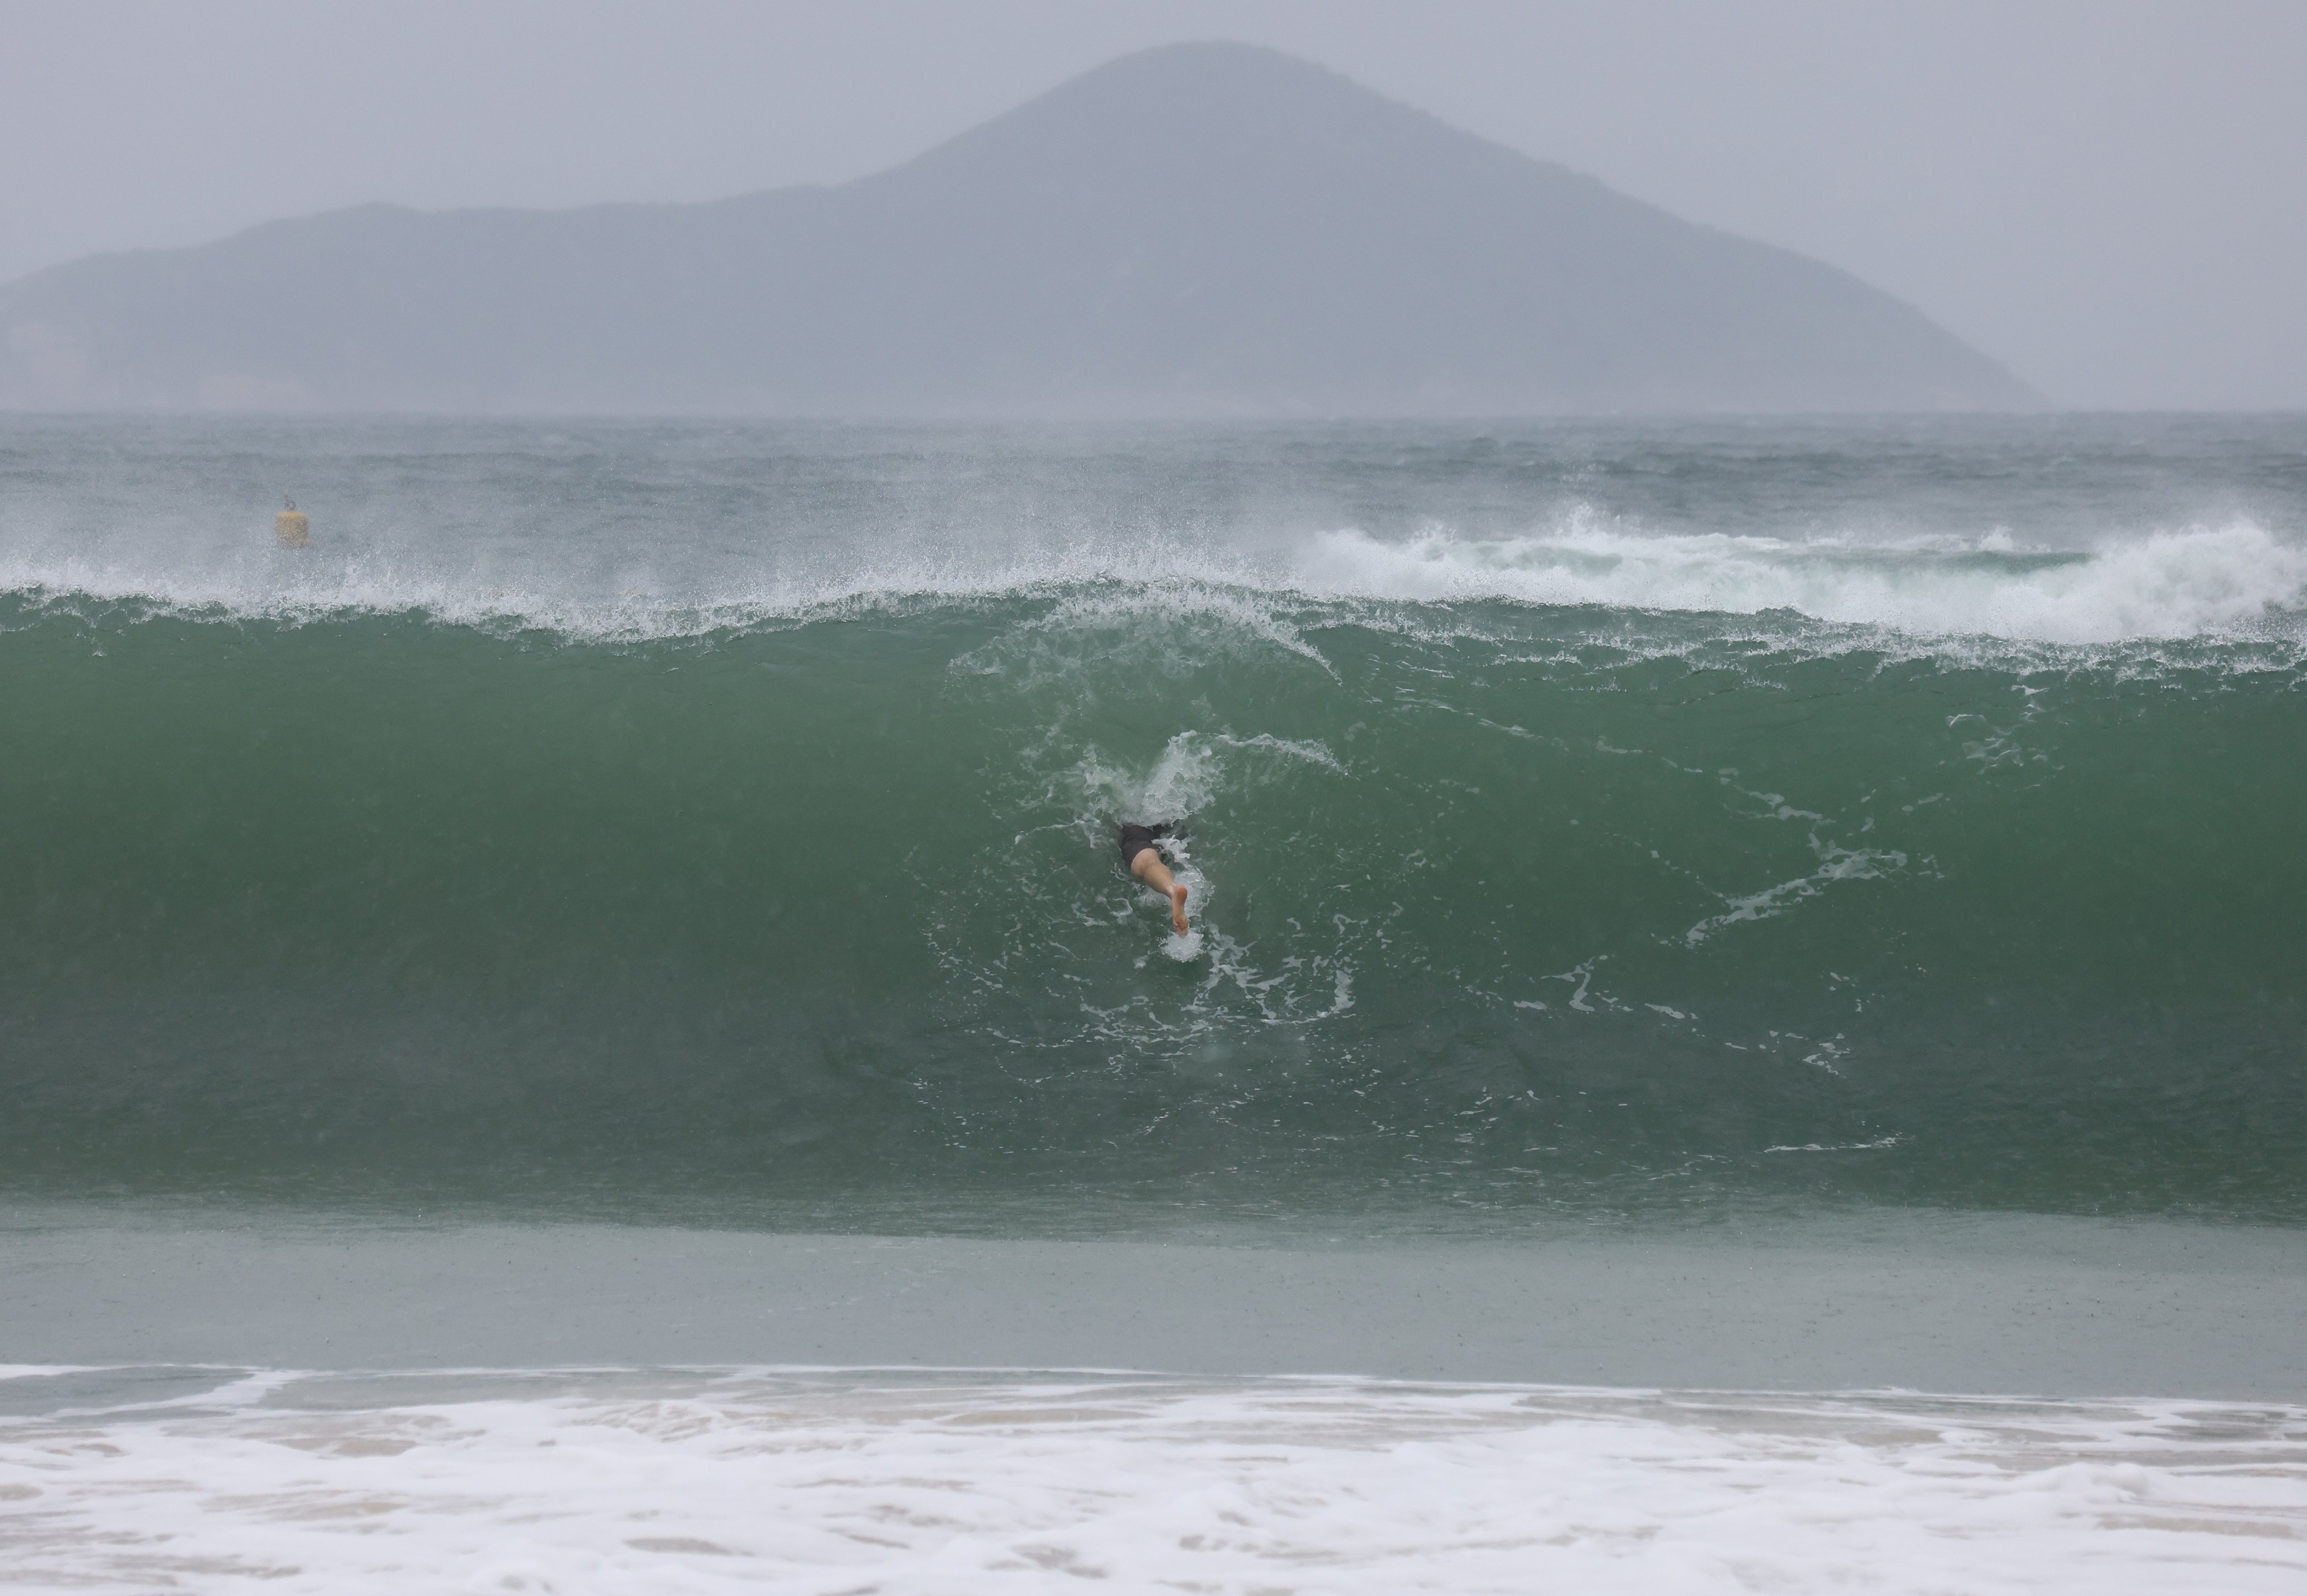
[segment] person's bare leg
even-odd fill
[[[1172,905],[1172,923],[1174,931],[1183,937],[1189,929],[1185,909],[1188,889],[1178,884],[1157,849],[1149,847],[1140,851],[1130,864],[1132,873],[1170,898]]]

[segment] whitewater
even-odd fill
[[[184,1370],[177,1382],[199,1389],[139,1411],[86,1407],[60,1420],[0,1422],[13,1579],[52,1588],[558,1591],[1067,1590],[1086,1578],[1143,1590],[1364,1592],[2165,1592],[2183,1583],[2236,1592],[2294,1592],[2306,1577],[2307,1434],[2294,1413],[2185,1402],[2066,1403],[1886,1395],[1832,1398],[1413,1386],[1315,1378],[1228,1383],[1105,1375],[1019,1377],[793,1371],[344,1377]],[[63,1384],[73,1371],[20,1370],[12,1384]]]
[[[2298,950],[2307,944],[2307,433],[2296,417],[2052,417],[1143,428],[9,417],[0,431],[0,1551],[28,1589],[922,1590],[1118,1584],[1220,1590],[2291,1590],[2307,1575],[2307,1377],[2292,1328],[2307,1307],[2307,1092]],[[1171,821],[1196,924],[1183,939],[1112,858],[1118,821]],[[283,497],[312,513],[312,548],[273,546]]]
[[[1835,423],[1558,424],[1549,431],[1369,427],[1189,429],[1076,429],[570,426],[374,422],[353,433],[316,423],[244,424],[220,455],[198,423],[17,421],[0,584],[12,592],[133,600],[218,616],[420,612],[452,624],[532,626],[586,639],[675,637],[907,600],[956,600],[1115,583],[1269,599],[1513,604],[1808,620],[1903,638],[2091,645],[2162,638],[2294,636],[2307,587],[2286,420],[2232,422],[2112,418],[2016,423],[1895,422],[1860,436]],[[331,534],[317,550],[283,560],[245,531],[269,481],[301,477],[308,453],[338,485]]]

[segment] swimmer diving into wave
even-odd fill
[[[1165,824],[1150,828],[1136,824],[1121,825],[1119,847],[1129,872],[1170,898],[1173,931],[1183,937],[1189,929],[1185,909],[1188,888],[1177,883],[1156,845],[1157,840],[1170,835],[1171,828]]]

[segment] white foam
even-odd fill
[[[1438,529],[1397,543],[1344,529],[1318,536],[1299,555],[1299,579],[1308,591],[1427,601],[1499,598],[1533,604],[1744,614],[1790,610],[1814,620],[1879,627],[1917,635],[1982,636],[2071,644],[2194,637],[2251,631],[2307,603],[2307,550],[2250,522],[2160,532],[2062,556],[2017,557],[2008,534],[1992,535],[1966,548],[1940,542],[1902,547],[1833,538],[1805,540],[1722,535],[1661,535],[1628,531],[1582,514],[1549,533],[1502,539],[1465,539]]]
[[[1196,960],[1204,950],[1203,932],[1198,926],[1182,934],[1173,932],[1165,938],[1161,945],[1163,955],[1173,962],[1183,964]]]
[[[1685,944],[1694,947],[1727,927],[1773,918],[1821,894],[1836,882],[1857,880],[1875,880],[1904,871],[1908,858],[1903,851],[1886,849],[1848,849],[1822,840],[1814,832],[1808,841],[1820,867],[1809,875],[1791,880],[1748,895],[1722,895],[1726,911],[1700,921],[1685,931]]]
[[[672,581],[632,583],[630,573],[546,566],[523,576],[476,555],[467,564],[386,552],[236,553],[227,560],[144,552],[106,558],[20,551],[0,557],[0,588],[58,603],[139,604],[192,617],[307,622],[350,614],[422,614],[449,624],[542,629],[587,639],[677,638],[851,614],[862,609],[1025,596],[1052,605],[1038,625],[1060,633],[1161,630],[1189,616],[1324,664],[1289,609],[1298,604],[1446,604],[1484,600],[1646,614],[1783,614],[1921,638],[1987,638],[2063,646],[2200,638],[2292,637],[2307,605],[2307,547],[2247,519],[2108,537],[2088,549],[2026,551],[2003,529],[1968,540],[1659,533],[1576,508],[1548,527],[1510,537],[1470,537],[1439,526],[1402,540],[1339,528],[1248,549],[1156,536],[1026,548],[882,550],[865,561],[706,566]]]
[[[1149,769],[1111,759],[1093,746],[1082,756],[1071,777],[1080,800],[1092,816],[1118,815],[1140,823],[1176,825],[1211,802],[1231,778],[1244,783],[1265,779],[1294,765],[1310,766],[1343,777],[1345,768],[1325,745],[1315,741],[1281,738],[1267,733],[1244,736],[1188,729],[1171,735]]]
[[[1351,1593],[1861,1592],[2111,1595],[2199,1590],[2243,1596],[2307,1589],[2307,1409],[2168,1402],[2032,1403],[1911,1397],[1704,1396],[1496,1386],[1415,1386],[1335,1379],[1200,1382],[1115,1377],[729,1373],[505,1377],[459,1400],[430,1394],[415,1379],[332,1377],[304,1404],[293,1387],[262,1402],[219,1397],[211,1410],[0,1421],[0,1528],[12,1583],[102,1592],[173,1589],[294,1592],[1051,1592],[1082,1588]]]

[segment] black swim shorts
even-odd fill
[[[1125,868],[1133,865],[1137,855],[1146,848],[1154,846],[1158,839],[1171,835],[1171,828],[1166,824],[1151,827],[1136,824],[1125,824],[1121,827],[1119,845]]]

